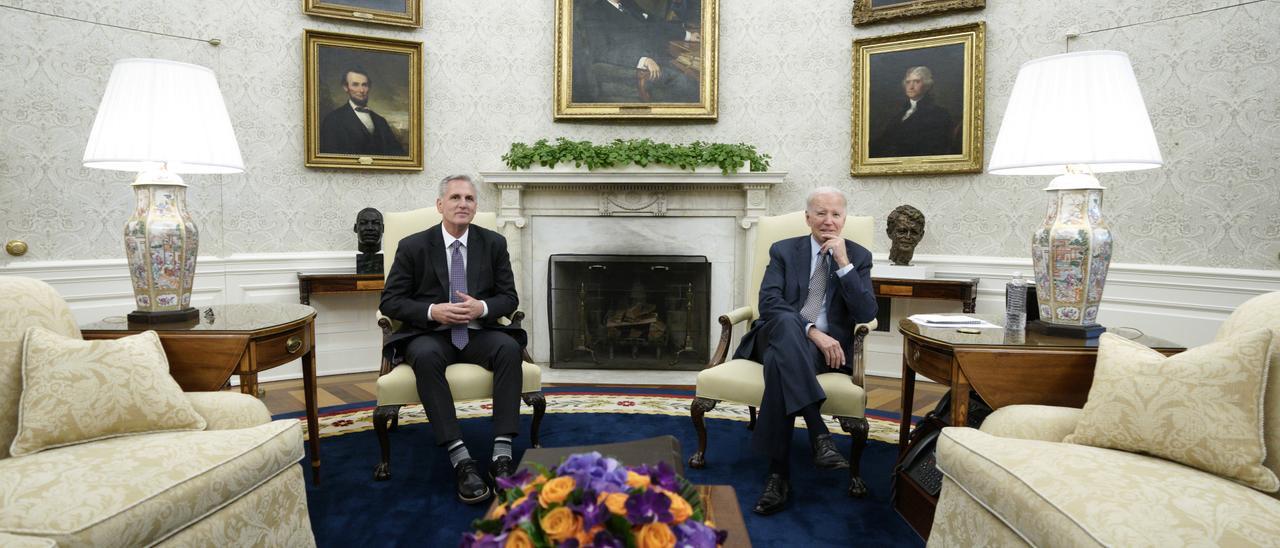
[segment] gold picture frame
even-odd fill
[[[980,9],[985,7],[985,0],[854,0],[853,15],[853,25],[860,25],[894,19],[901,19],[955,11]]]
[[[304,31],[304,98],[305,166],[310,167],[387,170],[423,170],[423,46],[421,42],[335,33],[308,29]]]
[[[855,176],[967,173],[981,172],[983,165],[983,140],[985,61],[985,23],[978,23],[855,40],[852,61],[851,174]]]
[[[303,0],[305,14],[317,16],[381,24],[418,28],[422,27],[422,0]]]
[[[555,119],[716,119],[718,115],[718,0],[620,0],[617,8],[608,0],[556,0],[554,115]]]

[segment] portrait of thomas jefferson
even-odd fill
[[[869,157],[876,158],[962,154],[962,129],[964,94],[962,45],[948,45],[872,55]]]
[[[411,138],[409,94],[409,70],[407,56],[395,53],[360,50],[354,48],[320,47],[317,89],[319,102],[318,152],[322,154],[340,154],[370,156],[404,156]]]

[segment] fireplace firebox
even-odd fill
[[[709,356],[710,262],[704,256],[636,255],[583,255],[561,254],[550,256],[548,283],[551,366],[557,368],[700,370]]]

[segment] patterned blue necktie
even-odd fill
[[[451,244],[452,249],[449,279],[450,287],[449,286],[450,303],[457,303],[462,301],[457,292],[467,293],[466,277],[464,260],[461,252],[462,244],[458,239]],[[461,351],[469,342],[468,326],[466,324],[451,326],[451,340],[453,345]]]

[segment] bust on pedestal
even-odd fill
[[[358,245],[359,253],[356,258],[356,274],[383,274],[383,257],[381,253],[381,241],[384,230],[383,216],[378,210],[370,207],[361,210],[358,214],[353,230],[358,236]]]
[[[904,204],[896,208],[887,216],[886,233],[891,241],[889,257],[892,264],[875,267],[874,275],[881,278],[916,279],[928,279],[931,273],[929,266],[919,266],[910,264],[915,248],[924,236],[925,218],[922,212],[912,206]]]

